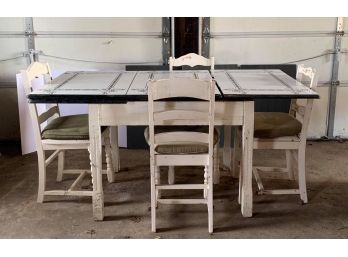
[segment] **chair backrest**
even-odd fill
[[[302,129],[300,135],[302,139],[305,139],[307,135],[307,132],[314,99],[293,99],[291,102],[289,114],[293,116],[299,120],[302,124]],[[298,65],[296,77],[297,81],[302,82],[311,89],[315,91],[317,87],[318,79],[318,75],[315,69],[310,67],[306,67],[303,65]]]
[[[150,138],[150,153],[154,155],[154,149],[159,145],[188,144],[209,144],[209,154],[213,154],[213,146],[215,107],[215,80],[206,81],[189,78],[171,78],[173,79],[155,80],[151,80],[147,83],[148,89],[149,132]],[[174,132],[162,133],[155,135],[155,126],[166,125],[186,125],[189,123],[199,125],[209,126],[209,133],[189,132]],[[183,104],[179,107],[172,100],[178,98],[187,98],[201,100],[203,107],[198,110],[192,110],[192,106]],[[171,101],[165,103],[162,101]]]
[[[38,110],[36,104],[29,104],[29,110],[32,121],[35,136],[38,148],[40,146],[41,136],[41,125],[47,121],[52,118],[59,117],[60,115],[59,108],[57,104],[53,104],[48,106],[48,110],[40,114],[39,115]],[[31,93],[33,88],[32,81],[36,78],[43,76],[45,83],[47,75],[51,81],[52,78],[50,68],[48,64],[46,63],[33,62],[26,70],[22,70],[21,73],[24,85],[24,89],[26,94],[27,95]]]
[[[170,57],[168,62],[170,71],[172,71],[174,66],[175,67],[182,66],[186,65],[192,67],[200,65],[203,66],[210,66],[210,70],[214,70],[214,57],[212,57],[209,59],[202,56],[198,55],[194,53],[190,53],[188,54],[187,54],[178,58]]]

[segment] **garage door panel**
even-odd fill
[[[218,18],[211,18],[210,25],[211,23],[211,30],[213,33],[224,32],[243,32],[284,31],[334,31],[336,27],[336,17],[329,18],[317,18],[313,17],[307,18],[300,17],[282,18],[274,18],[270,17],[260,18],[224,18],[220,17]]]
[[[334,42],[334,38],[326,37],[313,37],[311,38],[216,38],[211,41],[211,56],[214,56],[217,64],[226,63],[249,64],[278,64],[285,63],[324,54],[333,47]],[[299,63],[304,63],[309,66],[315,67],[319,73],[319,81],[329,81],[331,76],[332,58],[331,54],[325,56],[306,61],[302,61]]]
[[[40,31],[63,31],[96,32],[161,32],[162,18],[158,17],[131,17],[119,18],[95,17],[91,18],[75,17],[61,17],[57,18],[47,17],[43,18],[34,18],[34,26],[35,30]]]

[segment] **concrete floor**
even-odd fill
[[[122,171],[117,174],[115,183],[109,184],[104,177],[105,207],[105,221],[99,222],[93,221],[91,199],[87,197],[47,197],[45,203],[41,204],[36,203],[37,183],[38,178],[36,153],[23,156],[2,151],[0,158],[0,238],[7,238],[348,238],[348,142],[308,142],[307,147],[307,181],[309,197],[309,203],[302,206],[298,196],[254,196],[254,216],[250,218],[242,218],[237,200],[238,182],[227,176],[223,176],[220,184],[214,187],[214,235],[209,235],[207,231],[207,212],[205,206],[181,205],[160,205],[157,211],[159,232],[155,234],[150,232],[149,191],[149,160],[148,151],[121,149]],[[283,163],[284,155],[281,151],[264,151],[255,153],[254,163],[263,165]],[[89,163],[86,151],[72,151],[67,155],[69,167],[88,167]],[[190,169],[178,169],[177,181],[201,181],[203,173],[199,168]],[[48,168],[48,188],[67,188],[72,179],[67,176],[62,183],[55,182],[56,170],[56,162]],[[266,180],[264,184],[275,187],[281,185],[291,187],[293,183],[271,180]],[[90,188],[90,179],[83,181],[83,188]],[[187,194],[194,196],[197,192],[188,192]],[[163,173],[163,180],[167,176]]]

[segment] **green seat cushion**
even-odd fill
[[[286,113],[274,112],[255,112],[254,135],[254,137],[259,138],[273,138],[287,136],[294,136],[298,135],[301,131],[302,125],[297,119],[290,115]]]
[[[83,114],[81,115],[76,115],[64,116],[56,118],[49,122],[47,126],[43,129],[42,134],[42,139],[66,140],[89,140],[89,131],[88,114]]]
[[[176,145],[160,145],[155,148],[155,152],[162,154],[197,154],[208,153],[209,149],[208,144],[178,144]],[[155,126],[155,134],[170,132],[194,132],[209,133],[209,126]],[[218,131],[214,128],[214,146],[219,140],[219,136]],[[144,132],[144,135],[147,142],[149,145],[149,128],[147,127]]]

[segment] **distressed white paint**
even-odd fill
[[[35,142],[37,149],[39,173],[38,186],[38,195],[37,202],[42,204],[45,195],[60,195],[93,196],[93,206],[97,195],[93,186],[93,192],[89,191],[90,192],[76,190],[76,188],[82,181],[84,177],[88,172],[84,169],[80,170],[80,174],[68,190],[47,190],[46,183],[46,167],[58,156],[58,163],[57,180],[58,182],[62,181],[63,174],[69,174],[70,170],[64,169],[64,151],[66,150],[85,149],[91,152],[90,156],[93,156],[93,136],[91,136],[91,141],[82,139],[66,140],[42,139],[42,126],[48,119],[60,117],[59,109],[57,104],[53,104],[48,110],[40,114],[36,105],[29,103],[28,107],[33,127]],[[48,64],[34,62],[25,70],[21,70],[21,79],[24,86],[25,95],[28,95],[33,89],[32,81],[39,81],[38,84],[43,84],[43,79],[37,77],[47,75],[52,79],[52,75]],[[105,148],[107,168],[106,174],[107,173],[109,182],[114,182],[114,172],[117,171],[119,166],[114,170],[111,152],[113,148],[117,148],[117,146],[111,146],[110,137],[110,127],[105,129],[103,133],[101,133],[100,127],[98,127],[99,133],[105,144]],[[46,150],[54,150],[54,152],[46,159]],[[97,181],[100,185],[102,172],[100,169]],[[92,180],[96,178],[93,172],[94,165],[91,165]],[[100,144],[100,151],[101,149],[101,140],[99,140]],[[90,163],[94,164],[92,158]],[[72,173],[76,175],[76,170]]]
[[[218,158],[217,153],[217,144],[214,148],[215,91],[215,82],[211,81],[205,81],[188,78],[176,78],[165,80],[152,80],[147,83],[148,89],[149,133],[151,176],[151,209],[152,231],[156,233],[156,212],[157,202],[160,202],[160,190],[171,189],[203,189],[203,194],[204,198],[194,199],[190,199],[189,203],[196,204],[202,203],[207,204],[208,210],[208,229],[209,233],[213,233],[213,169],[219,169],[212,166],[218,162],[212,160]],[[159,166],[168,165],[180,166],[185,165],[201,166],[205,166],[204,173],[204,184],[171,185],[170,183],[162,187],[158,187],[161,183],[159,176]],[[195,132],[179,132],[155,133],[155,125],[164,121],[164,119],[172,121],[179,121],[193,120],[199,120],[204,125],[209,125],[209,130],[208,134]],[[158,109],[155,100],[169,99],[178,96],[185,96],[203,100],[200,104],[204,105],[204,111],[194,112],[190,106],[188,109],[179,109],[170,107],[166,110]],[[206,144],[208,147],[208,153],[191,155],[187,154],[163,154],[156,152],[156,147],[160,145],[173,145],[178,144],[178,140],[183,144],[193,145],[198,144]],[[182,203],[180,204],[188,203],[187,199],[166,199],[164,203]],[[170,66],[175,65],[174,59],[170,59]]]
[[[302,99],[298,100],[294,99],[291,102],[289,114],[290,115],[298,120],[302,125],[301,131],[298,135],[272,138],[265,138],[259,137],[254,139],[254,149],[264,149],[285,150],[286,154],[287,168],[267,167],[253,167],[253,171],[259,190],[260,194],[299,194],[303,204],[308,202],[306,185],[305,166],[305,156],[307,131],[314,100],[310,99],[306,100]],[[288,172],[289,178],[293,180],[295,177],[295,171],[297,165],[297,173],[298,189],[294,190],[294,189],[289,190],[285,189],[279,190],[265,190],[258,172],[262,171],[271,172],[276,171],[279,175],[279,170],[282,171]],[[317,86],[317,78],[316,71],[308,67],[306,69],[303,65],[299,65],[297,72],[296,80],[301,80],[305,76],[310,79],[309,87],[315,89]]]
[[[24,89],[24,85],[21,74],[16,74],[17,85],[18,105],[20,124],[20,130],[21,140],[22,154],[32,153],[36,151],[36,147],[34,134],[33,127],[28,106],[27,100]],[[43,85],[43,79],[37,79],[32,81],[32,86],[34,90],[39,87]],[[46,109],[46,104],[38,104],[37,109],[39,114],[44,112]]]

